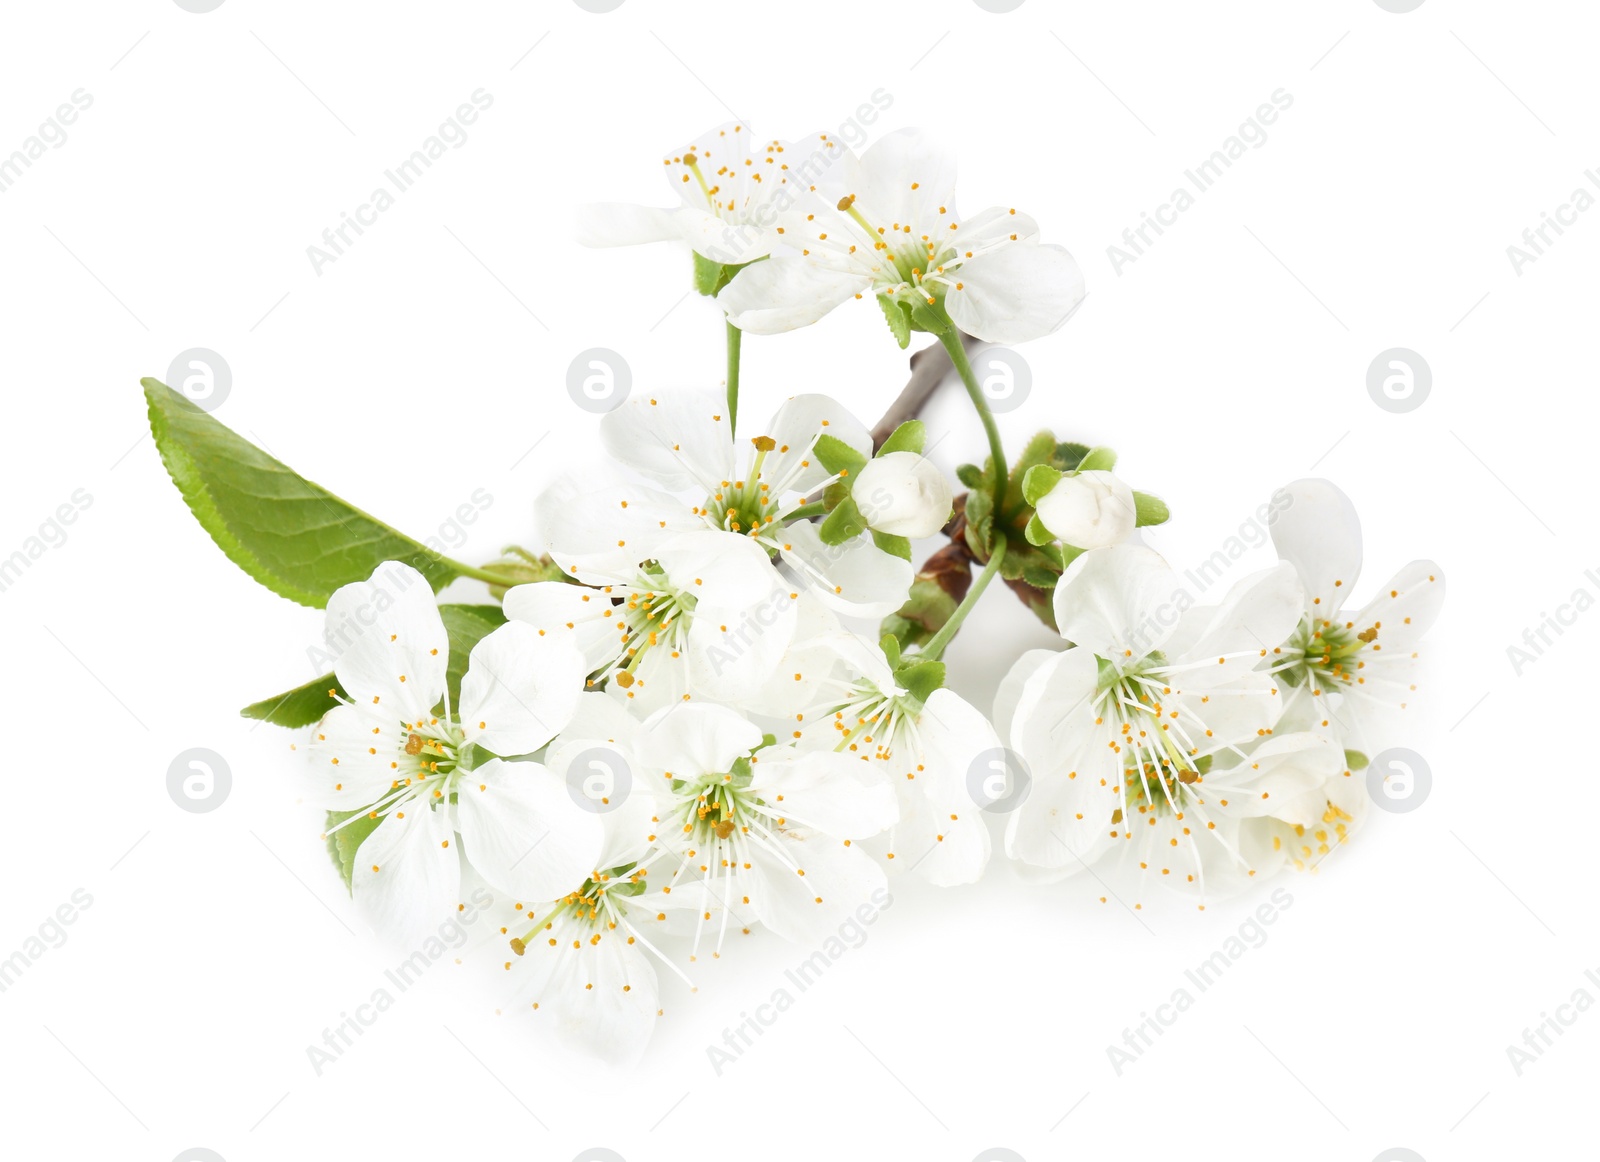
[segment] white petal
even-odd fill
[[[690,684],[696,694],[724,702],[735,703],[768,685],[794,638],[798,619],[798,600],[782,588],[772,588],[764,600],[751,607],[728,609],[703,604],[697,608],[689,633],[687,645]]]
[[[861,156],[859,178],[861,189],[848,191],[857,194],[864,212],[874,219],[874,225],[909,224],[926,228],[955,218],[954,200],[957,172],[955,153],[922,129],[904,128],[884,135]],[[941,205],[949,212],[943,215],[938,212]]]
[[[1174,650],[1174,661],[1216,662],[1183,672],[1181,682],[1191,687],[1211,687],[1238,682],[1241,671],[1249,671],[1271,657],[1271,650],[1281,645],[1301,622],[1306,601],[1298,575],[1290,564],[1282,564],[1244,577],[1234,584],[1215,609],[1185,614],[1185,619],[1197,615],[1204,619],[1205,629],[1179,651]],[[1180,631],[1173,640],[1189,636]]]
[[[658,544],[654,555],[663,567],[672,585],[702,602],[716,607],[738,609],[750,608],[766,600],[780,585],[780,577],[766,549],[748,535],[702,527],[672,536]]]
[[[352,895],[358,912],[376,931],[410,944],[419,941],[456,913],[461,876],[458,854],[447,811],[413,800],[387,815],[358,849],[352,873]]]
[[[354,701],[371,702],[376,698],[408,721],[424,717],[444,694],[449,642],[429,584],[415,569],[392,561],[376,568],[370,580],[343,586],[330,596],[327,607],[327,643],[341,652],[333,667],[342,687]]]
[[[864,904],[876,904],[880,909],[888,898],[886,880],[880,867],[857,845],[846,846],[843,840],[816,832],[784,831],[776,839],[781,855],[771,851],[766,843],[752,845],[752,872],[741,875],[735,882],[743,887],[759,920],[785,939],[808,943],[829,937],[838,938],[838,925]]]
[[[740,271],[718,297],[718,302],[727,312],[729,322],[741,330],[756,334],[777,334],[813,324],[842,303],[867,291],[871,280],[863,274],[828,269],[805,257],[777,257],[754,263]]]
[[[1443,571],[1432,560],[1417,560],[1402,568],[1377,595],[1363,607],[1360,613],[1352,616],[1362,631],[1377,623],[1379,630],[1373,649],[1381,648],[1386,655],[1409,652],[1433,624],[1442,608],[1445,596],[1445,579]]]
[[[896,797],[879,764],[868,762],[857,756],[825,749],[776,755],[764,750],[762,760],[755,765],[752,786],[767,803],[797,825],[842,839],[857,839],[875,835],[893,825],[899,813]]]
[[[505,593],[503,611],[511,620],[533,626],[541,635],[557,641],[568,640],[582,653],[589,671],[596,670],[617,656],[619,635],[611,597],[588,587],[561,582],[539,582],[515,586]]]
[[[1039,649],[1026,651],[1018,658],[1001,682],[996,691],[993,715],[994,728],[1002,740],[1010,740],[1013,735],[1013,721],[1025,686],[1042,664],[1049,660],[1057,651]]]
[[[1343,606],[1359,576],[1362,563],[1362,538],[1359,518],[1351,501],[1337,486],[1324,479],[1308,478],[1295,481],[1274,493],[1272,500],[1273,516],[1269,518],[1271,535],[1280,558],[1291,563],[1297,570],[1309,597],[1319,612],[1329,616]]]
[[[720,706],[693,702],[666,707],[643,724],[637,746],[645,778],[658,778],[666,774],[678,779],[690,779],[703,774],[728,772],[735,761],[761,745],[763,730],[735,712]]]
[[[405,731],[396,711],[386,711],[367,702],[333,707],[313,730],[307,748],[314,782],[313,798],[331,810],[347,811],[372,804],[390,789],[396,775],[391,764],[404,744]]]
[[[481,876],[495,887],[523,900],[551,900],[577,889],[596,867],[604,837],[600,816],[577,805],[564,783],[539,763],[490,761],[465,774],[458,785],[456,810],[465,856]]]
[[[905,601],[914,575],[911,562],[879,550],[871,541],[858,537],[837,546],[824,545],[814,523],[798,521],[774,535],[787,562],[809,583],[822,602],[843,615],[878,619],[898,610]]]
[[[1085,296],[1085,281],[1079,265],[1064,248],[1054,245],[1023,243],[1019,241],[966,261],[948,277],[962,285],[950,288],[944,304],[953,321],[964,331],[988,342],[1014,344],[1042,337],[1060,328]]]
[[[672,390],[653,395],[635,393],[620,406],[605,415],[601,422],[602,441],[610,454],[669,491],[715,492],[722,481],[731,479],[734,468],[733,445],[725,397],[717,393],[698,390]]]
[[[583,689],[588,667],[581,653],[570,641],[543,635],[525,622],[511,621],[485,636],[471,649],[467,671],[461,683],[461,723],[466,738],[499,755],[527,754],[544,745],[569,722]]]
[[[569,476],[555,483],[537,498],[534,517],[551,557],[564,569],[588,583],[633,582],[641,562],[654,557],[659,545],[680,531],[705,527],[688,505],[639,483],[597,485]]]
[[[1054,591],[1053,605],[1060,633],[1066,639],[1120,665],[1160,649],[1173,632],[1190,600],[1177,575],[1155,551],[1135,545],[1121,545],[1086,552],[1072,562]]]
[[[869,431],[843,404],[826,394],[800,394],[786,400],[769,424],[765,433],[778,445],[763,461],[762,480],[772,482],[784,493],[810,493],[830,475],[811,452],[815,442],[822,434],[830,435],[865,456],[872,455],[872,443]]]

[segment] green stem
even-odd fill
[[[462,576],[480,580],[495,586],[510,587],[518,583],[516,579],[465,564],[446,557],[440,556],[438,560]]]
[[[974,581],[966,595],[945,624],[925,645],[919,655],[919,659],[936,660],[956,634],[968,614],[975,605],[990,582],[998,572],[1006,554],[1007,542],[1004,537],[998,537],[992,554],[985,568]]]
[[[727,339],[727,397],[730,425],[730,436],[736,432],[742,331],[728,321],[726,325]]]
[[[966,355],[959,331],[952,323],[939,337],[962,380],[984,426],[990,447],[994,483],[993,510],[997,520],[1004,502],[1008,476],[1004,449],[995,419]]]

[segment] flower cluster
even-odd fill
[[[1217,604],[1199,605],[1139,531],[1169,519],[1166,503],[1123,482],[1114,452],[1039,433],[1010,459],[965,353],[970,340],[1022,343],[1060,328],[1085,293],[1077,264],[1014,207],[957,212],[954,161],[920,131],[892,132],[860,156],[828,137],[764,142],[728,123],[663,158],[677,208],[590,207],[580,229],[592,245],[677,240],[693,250],[695,286],[726,314],[728,368],[722,390],[655,388],[625,399],[598,423],[607,461],[555,482],[532,505],[537,545],[477,568],[427,550],[307,482],[147,380],[156,439],[187,502],[228,554],[279,593],[326,607],[333,673],[246,713],[309,730],[313,796],[328,812],[325,839],[361,916],[394,939],[420,941],[462,907],[470,884],[494,889],[510,1004],[558,1037],[622,1062],[639,1057],[661,1011],[660,972],[692,982],[696,962],[759,926],[793,941],[819,940],[901,873],[941,886],[978,881],[1001,839],[1005,855],[1050,880],[1104,861],[1193,897],[1201,906],[1287,864],[1311,869],[1361,821],[1364,755],[1411,698],[1420,640],[1440,610],[1445,583],[1433,562],[1408,565],[1359,610],[1347,608],[1361,565],[1360,529],[1348,499],[1326,480],[1300,480],[1274,494],[1272,533],[1281,564],[1240,580]],[[988,452],[949,477],[925,456],[925,430],[912,413],[889,416],[875,435],[837,399],[796,394],[760,427],[737,414],[741,335],[794,329],[870,293],[900,346],[922,331],[968,389]],[[996,576],[1062,638],[1062,648],[1023,653],[985,707],[958,695],[943,654]],[[433,594],[459,576],[487,582],[492,603],[440,606]]]

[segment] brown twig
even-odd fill
[[[914,353],[909,361],[913,373],[902,391],[871,432],[874,449],[880,447],[899,425],[917,416],[937,388],[954,369],[948,354],[941,344],[935,343]],[[963,346],[969,353],[982,341],[962,333]]]

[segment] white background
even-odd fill
[[[638,1160],[715,1157],[968,1159],[996,1145],[1025,1157],[1370,1159],[1396,1145],[1439,1159],[1500,1159],[1584,1121],[1600,1050],[1600,1015],[1586,1014],[1519,1077],[1505,1051],[1597,968],[1587,654],[1600,619],[1586,614],[1518,677],[1505,650],[1580,587],[1600,593],[1591,518],[1594,271],[1600,214],[1586,215],[1519,277],[1505,250],[1599,166],[1589,6],[1432,1],[1403,16],[1364,1],[1203,5],[1027,4],[1002,16],[963,0],[763,6],[630,1],[602,16],[563,1],[446,5],[230,1],[202,16],[163,0],[7,6],[0,93],[0,155],[15,149],[79,87],[94,104],[0,199],[7,426],[0,556],[10,555],[78,488],[94,498],[69,533],[0,596],[9,732],[0,958],[81,887],[94,903],[0,1000],[0,1086],[10,1155],[168,1159],[195,1145],[227,1158],[569,1157],[597,1145]],[[1083,263],[1091,295],[1065,330],[1027,347],[1035,392],[1002,422],[1013,445],[1038,428],[1119,448],[1126,477],[1169,500],[1176,518],[1148,538],[1182,570],[1206,558],[1278,485],[1316,470],[1350,492],[1366,520],[1365,595],[1414,556],[1440,561],[1451,588],[1407,741],[1433,768],[1432,797],[1415,813],[1376,817],[1315,876],[1282,879],[1294,902],[1256,948],[1119,1077],[1105,1052],[1223,942],[1266,893],[1205,911],[1155,897],[1135,917],[1089,882],[1027,888],[998,863],[980,885],[946,892],[905,884],[871,934],[719,1078],[704,1051],[811,951],[754,935],[700,970],[698,995],[670,990],[656,1042],[633,1074],[573,1063],[495,1013],[495,989],[447,960],[317,1077],[305,1049],[382,984],[396,953],[356,929],[282,731],[241,721],[237,707],[308,679],[321,616],[262,590],[223,557],[182,506],[147,437],[138,382],[193,345],[222,352],[235,380],[218,417],[325,486],[418,536],[431,535],[479,487],[494,500],[458,556],[485,561],[509,541],[532,542],[531,497],[562,468],[597,455],[596,421],[566,397],[566,364],[584,347],[615,348],[650,391],[720,380],[721,320],[687,289],[687,255],[670,247],[592,253],[569,241],[572,207],[591,198],[666,204],[659,157],[733,115],[784,137],[839,127],[880,87],[894,102],[872,131],[922,124],[958,145],[965,208],[1022,207]],[[796,390],[840,393],[871,423],[906,377],[876,309],[854,303],[806,332],[746,342],[744,413],[753,425]],[[495,101],[455,149],[319,277],[305,251],[479,87]],[[1143,258],[1115,274],[1106,251],[1280,87],[1294,106]],[[957,688],[982,705],[1016,649],[1053,640],[998,586],[950,653]],[[1391,346],[1415,348],[1433,368],[1433,394],[1410,415],[1384,412],[1366,394],[1367,364]],[[169,761],[196,745],[226,756],[234,789],[213,814],[180,812],[164,788]],[[983,453],[957,387],[927,414],[947,466]]]

